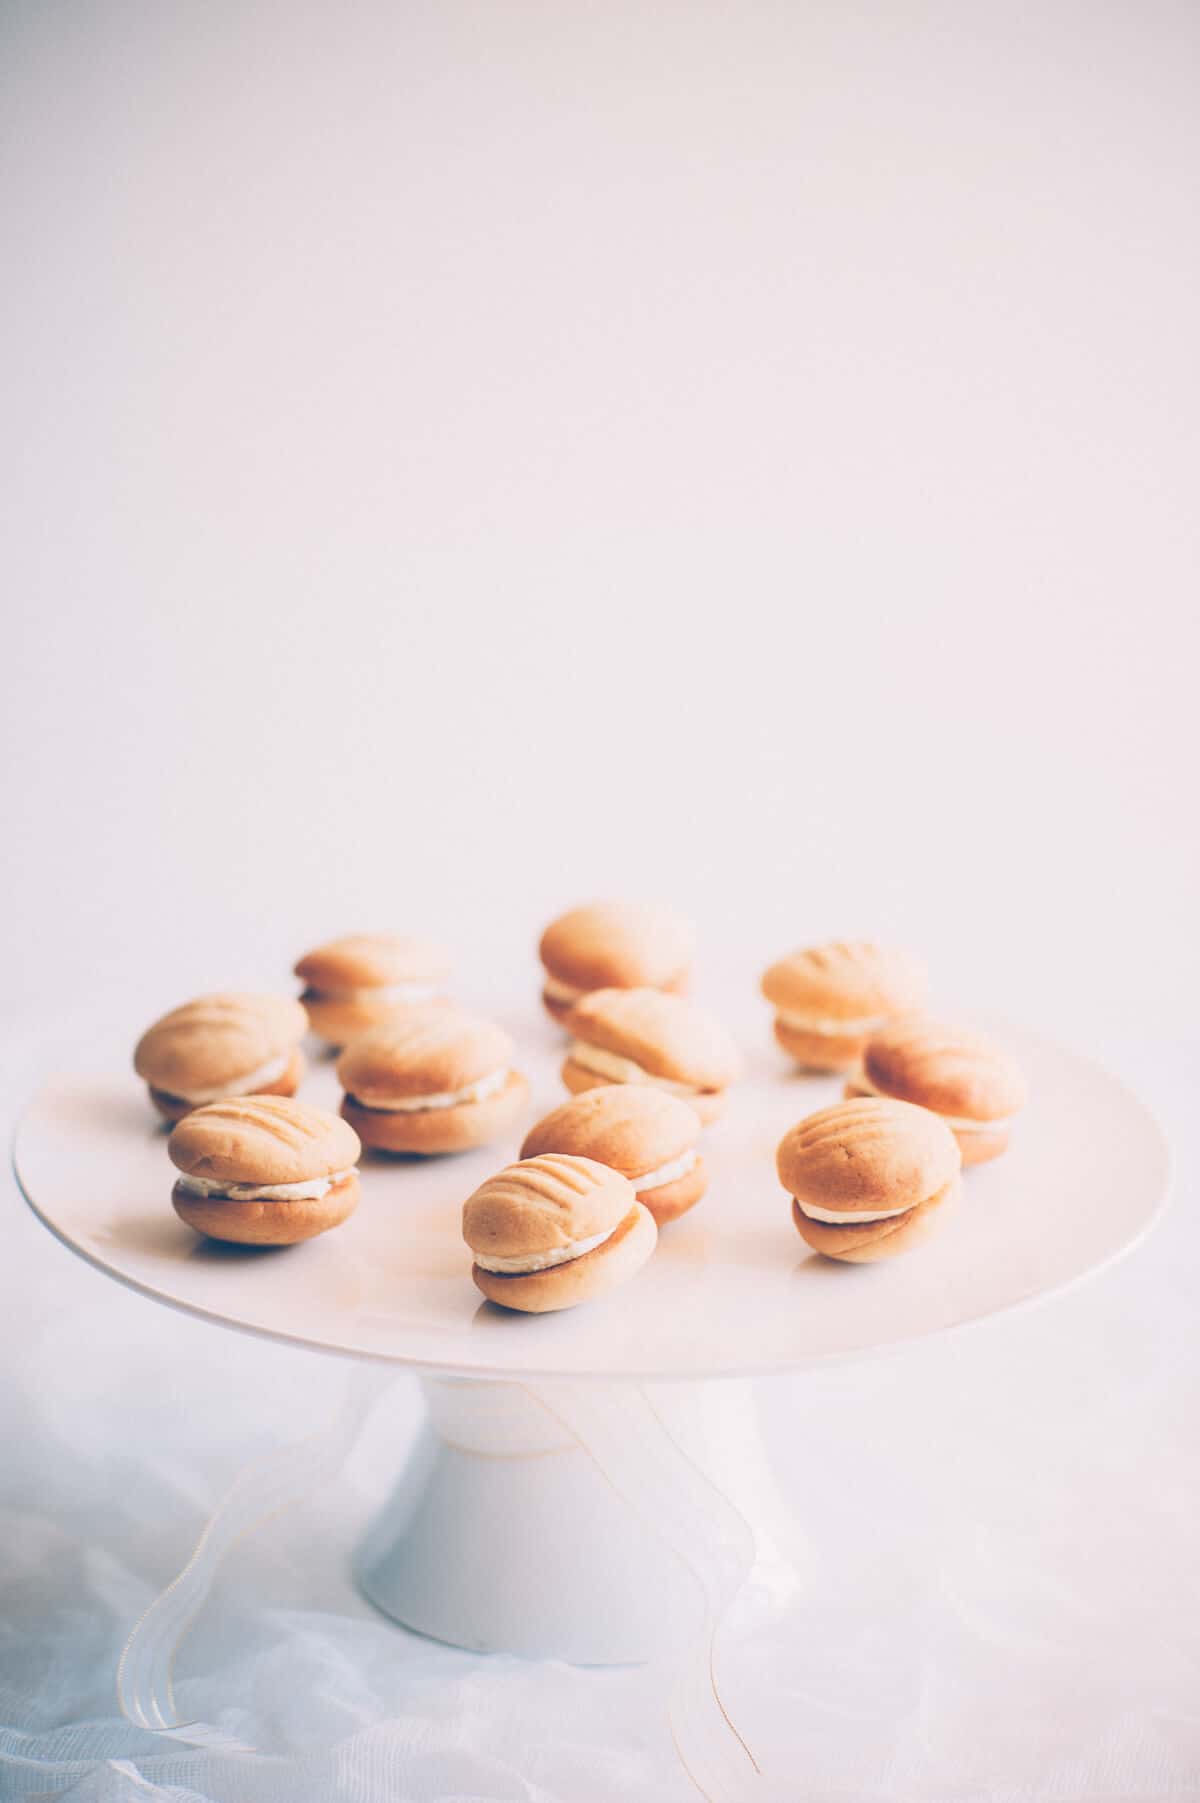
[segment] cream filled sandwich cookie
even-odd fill
[[[567,1308],[599,1296],[635,1275],[653,1253],[658,1235],[654,1220],[627,1178],[609,1166],[585,1157],[548,1154],[514,1163],[485,1182],[463,1205],[463,1236],[474,1257],[472,1280],[488,1299],[510,1309],[538,1313]]]
[[[864,1050],[862,1067],[847,1080],[846,1095],[895,1097],[933,1111],[948,1125],[960,1146],[964,1165],[975,1165],[1000,1156],[1008,1147],[1012,1123],[1027,1101],[1027,1087],[1021,1069],[1005,1051],[982,1035],[915,1017],[894,1022],[873,1036]]]
[[[566,1087],[577,1093],[605,1084],[645,1085],[685,1100],[706,1126],[717,1118],[724,1106],[725,1090],[741,1074],[741,1054],[724,1027],[705,1011],[680,997],[651,989],[609,989],[596,990],[573,1008],[565,1021],[572,1038],[561,1073]]]
[[[340,1224],[353,1213],[359,1198],[357,1163],[361,1147],[354,1131],[334,1114],[286,1098],[254,1097],[211,1103],[191,1113],[172,1130],[166,1149],[179,1174],[170,1198],[178,1216],[197,1232],[215,1240],[262,1246],[285,1246],[309,1239]]]
[[[171,1011],[146,1030],[134,1051],[135,1072],[147,1083],[152,1103],[167,1120],[176,1121],[206,1103],[249,1094],[293,1095],[298,1087],[306,1065],[299,1045],[308,1027],[304,1009],[292,998],[268,995],[225,993],[201,997]]]
[[[342,1053],[336,1069],[345,1093],[341,1112],[369,1149],[425,1155],[457,1152],[487,1143],[508,1129],[528,1101],[528,1080],[512,1066],[516,1048],[507,1034],[493,1023],[448,1007],[428,1006],[407,1011],[402,1020],[358,1038]]]
[[[538,952],[544,968],[543,1003],[553,1018],[562,1021],[572,1006],[590,992],[602,988],[652,988],[679,993],[687,989],[695,937],[691,923],[668,908],[646,904],[610,902],[577,907],[553,921],[542,934]]]
[[[867,1098],[841,1102],[812,1114],[787,1132],[777,1150],[779,1180],[792,1197],[793,1221],[802,1238],[814,1250],[832,1259],[857,1263],[875,1262],[914,1248],[935,1229],[958,1193],[961,1158],[954,1136],[934,1114],[902,1102]]]
[[[435,1002],[440,999],[451,970],[449,957],[440,946],[422,938],[391,933],[349,935],[318,947],[297,961],[294,974],[306,985],[301,998],[314,1033],[336,1047],[345,1046],[361,1033],[396,1021],[411,1007]]]
[[[702,1127],[694,1109],[683,1099],[647,1085],[606,1084],[575,1095],[532,1128],[521,1147],[522,1160],[552,1152],[588,1158],[616,1169],[631,1182],[639,1200],[649,1209],[660,1227],[689,1211],[706,1191],[707,1173],[697,1143]]]
[[[843,1071],[857,1065],[867,1039],[894,1017],[917,1008],[923,1000],[927,981],[922,967],[907,954],[866,941],[847,940],[800,949],[771,965],[760,980],[762,993],[775,1009],[774,1031],[779,1044],[802,1067],[815,1070]]]

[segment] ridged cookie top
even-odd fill
[[[173,1129],[166,1148],[172,1161],[184,1174],[241,1183],[283,1184],[328,1176],[355,1165],[361,1150],[358,1137],[345,1121],[326,1111],[282,1097],[243,1097],[208,1104],[192,1112]]]
[[[770,966],[761,979],[762,994],[778,1008],[811,1014],[830,1020],[857,1020],[912,1010],[922,1002],[928,982],[923,967],[907,953],[863,940],[839,940],[795,951]]]
[[[352,934],[319,946],[302,957],[294,967],[296,976],[313,988],[351,989],[412,983],[423,985],[440,983],[450,975],[451,959],[440,945],[420,937],[392,933]]]
[[[819,1207],[846,1210],[912,1206],[932,1196],[953,1179],[961,1168],[961,1152],[949,1128],[934,1113],[903,1102],[865,1098],[840,1102],[807,1117],[787,1132],[777,1149],[777,1169],[781,1183],[794,1197]]]
[[[980,1121],[999,1120],[1020,1111],[1027,1099],[1027,1086],[1020,1068],[1004,1050],[981,1034],[942,1025],[919,1017],[896,1021],[872,1036],[864,1052],[863,1069],[872,1084],[886,1093],[954,1117]]]
[[[638,1085],[608,1084],[581,1093],[559,1107],[532,1128],[520,1149],[523,1160],[547,1153],[569,1154],[594,1159],[632,1178],[661,1168],[695,1145],[702,1128],[698,1118],[687,1102],[664,1091]]]
[[[508,1034],[490,1021],[447,1007],[416,1007],[395,1024],[369,1032],[354,1040],[337,1061],[337,1074],[344,1090],[368,1104],[375,1098],[383,1100],[459,1091],[511,1065],[516,1051]]]
[[[476,1253],[504,1257],[555,1250],[614,1230],[638,1201],[632,1184],[616,1170],[585,1157],[546,1154],[511,1165],[488,1180],[469,1197],[463,1208],[462,1228],[465,1241]]]
[[[221,993],[195,999],[165,1015],[145,1032],[134,1051],[136,1073],[156,1089],[175,1094],[218,1087],[256,1070],[293,1050],[307,1030],[307,1015],[298,1001],[286,996]]]
[[[576,988],[659,986],[670,982],[686,970],[694,951],[694,930],[688,921],[668,908],[647,904],[611,902],[591,904],[569,911],[547,926],[539,945],[540,960],[551,975]]]
[[[633,1061],[652,1075],[706,1090],[721,1090],[738,1077],[742,1063],[740,1051],[724,1027],[703,1009],[678,996],[648,988],[632,989],[604,988],[586,996],[567,1014],[566,1027],[576,1038]]]

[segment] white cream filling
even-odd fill
[[[613,1228],[601,1234],[560,1247],[526,1254],[506,1257],[473,1252],[474,1261],[480,1268],[499,1274],[522,1274],[536,1272],[556,1267],[582,1256],[611,1238],[617,1229]]]
[[[445,1109],[468,1103],[482,1101],[503,1090],[510,1076],[509,1068],[502,1068],[457,1091],[435,1093],[389,1100],[377,1099],[365,1101],[359,1096],[354,1098],[360,1105],[372,1111],[409,1113],[435,1109]]]
[[[290,1201],[321,1198],[333,1187],[352,1174],[353,1166],[345,1170],[322,1177],[297,1182],[272,1185],[235,1184],[225,1180],[217,1180],[183,1174],[179,1174],[176,1180],[180,1187],[197,1196],[235,1201],[271,1200]]]
[[[546,973],[543,983],[543,993],[551,999],[566,1004],[572,1004],[580,999],[587,991],[569,985]]]
[[[1002,1116],[989,1120],[970,1119],[943,1114],[936,1110],[928,1110],[937,1114],[954,1132],[975,1133],[986,1133],[1006,1130],[1015,1119],[1015,1115]],[[878,1089],[861,1069],[848,1078],[849,1085],[870,1095],[884,1099],[900,1099]]]
[[[638,1193],[676,1181],[694,1168],[699,1156],[696,1148],[688,1148],[683,1154],[658,1169],[630,1179]]]
[[[816,1221],[832,1224],[846,1224],[869,1223],[889,1219],[909,1212],[913,1204],[894,1209],[877,1211],[835,1211],[822,1208],[795,1197],[797,1205],[805,1216]]]
[[[879,1016],[854,1019],[836,1019],[781,1009],[776,1009],[778,1021],[792,1028],[819,1036],[840,1037],[857,1037],[874,1033],[887,1024],[891,1016]]]
[[[327,1000],[354,1003],[421,1003],[435,998],[439,992],[435,984],[407,982],[387,985],[345,987],[311,986],[315,995]]]
[[[244,1095],[283,1076],[293,1053],[287,1052],[256,1069],[225,1084],[201,1090],[171,1090],[162,1092],[179,1096],[183,1100],[199,1105],[231,1097]]]
[[[687,1098],[701,1093],[696,1087],[651,1074],[634,1061],[583,1041],[575,1040],[570,1045],[568,1056],[574,1062],[615,1082],[644,1084],[654,1086]]]

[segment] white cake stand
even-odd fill
[[[145,1295],[224,1326],[418,1373],[428,1401],[428,1424],[400,1486],[358,1555],[359,1580],[377,1606],[409,1627],[459,1645],[603,1663],[649,1657],[689,1586],[701,1585],[711,1615],[730,1571],[756,1559],[766,1596],[795,1583],[793,1530],[769,1480],[747,1379],[892,1348],[1046,1298],[1113,1262],[1148,1232],[1168,1192],[1169,1155],[1155,1120],[1119,1082],[1089,1061],[1026,1033],[985,1023],[1021,1059],[1033,1098],[1004,1160],[967,1174],[962,1203],[934,1240],[911,1256],[872,1267],[840,1266],[810,1254],[796,1235],[774,1168],[774,1148],[788,1125],[841,1093],[837,1082],[796,1076],[765,1045],[704,1145],[712,1186],[698,1209],[663,1233],[654,1260],[633,1283],[604,1301],[556,1316],[522,1317],[485,1304],[472,1284],[458,1221],[464,1196],[515,1153],[525,1126],[564,1097],[557,1075],[562,1040],[527,1019],[518,1032],[535,1096],[528,1118],[507,1142],[454,1159],[367,1161],[360,1210],[341,1230],[281,1252],[228,1249],[198,1240],[171,1212],[164,1135],[122,1056],[100,1071],[61,1076],[33,1098],[19,1126],[14,1165],[27,1202],[58,1239],[102,1271]],[[311,1101],[336,1104],[334,1071],[320,1060],[302,1092]]]

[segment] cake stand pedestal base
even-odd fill
[[[466,1648],[594,1664],[640,1663],[660,1654],[699,1611],[717,1619],[748,1580],[758,1609],[780,1607],[799,1585],[796,1530],[770,1474],[749,1381],[727,1380],[674,1384],[514,1382],[439,1377],[422,1380],[429,1416],[399,1484],[358,1551],[357,1572],[362,1591],[379,1609],[412,1630]]]

